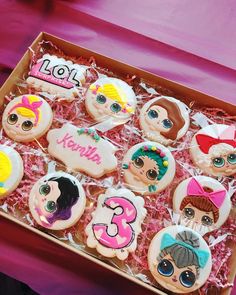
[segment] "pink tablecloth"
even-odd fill
[[[236,12],[234,0],[217,1],[213,0],[164,0],[115,0],[82,0],[78,1],[28,0],[0,0],[1,23],[0,30],[0,81],[3,81],[35,37],[41,31],[46,31],[62,37],[75,43],[149,71],[230,102],[235,103],[236,83]],[[0,270],[16,278],[25,282],[41,294],[130,294],[149,294],[145,290],[110,273],[48,242],[1,218],[0,223]]]

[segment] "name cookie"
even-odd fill
[[[119,189],[117,190],[110,188],[105,193],[99,196],[97,208],[92,214],[93,218],[86,228],[87,240],[87,245],[91,248],[95,248],[101,254],[106,257],[113,257],[117,256],[121,261],[127,258],[130,252],[134,252],[137,247],[137,238],[141,231],[141,225],[145,217],[147,212],[144,206],[144,202],[143,198],[136,196],[130,191],[126,189]]]
[[[6,107],[3,114],[2,121],[3,128],[6,134],[12,139],[19,142],[29,142],[42,136],[47,132],[50,127],[52,123],[53,116],[51,108],[49,104],[42,98],[38,96],[29,94],[27,95],[19,96],[10,101]]]
[[[180,224],[190,227],[202,235],[215,229],[220,227],[227,219],[230,213],[231,207],[231,201],[227,191],[221,183],[212,178],[204,176],[194,176],[196,177],[189,178],[181,182],[177,187],[174,193],[173,200],[173,209],[178,215]]]
[[[168,145],[176,141],[185,135],[189,127],[190,121],[189,117],[189,113],[186,105],[180,101],[172,97],[162,96],[153,99],[147,102],[142,108],[140,114],[140,126],[146,138],[153,141],[156,141],[164,145]]]
[[[54,55],[45,54],[43,57],[38,60],[32,67],[29,73],[29,77],[27,79],[27,83],[32,84],[35,88],[39,88],[43,91],[51,93],[49,94],[62,95],[67,98],[75,96],[78,92],[77,88],[82,86],[82,84],[85,80],[85,74],[86,68],[80,65],[75,64],[71,61],[60,58]]]
[[[16,189],[22,179],[23,175],[23,162],[18,152],[16,151],[12,148],[7,146],[1,145],[0,146],[0,199],[5,197],[7,196]]]
[[[119,79],[115,78],[99,78],[95,83],[91,84],[86,94],[85,105],[86,109],[89,114],[95,121],[100,122],[108,120],[113,120],[117,125],[122,124],[128,121],[130,117],[134,114],[137,102],[135,94],[130,86],[125,82]]]
[[[221,124],[214,124],[205,127],[198,131],[194,136],[191,143],[190,152],[192,158],[195,164],[206,173],[216,176],[228,176],[232,175],[236,173],[236,137],[235,126],[233,125],[230,126]]]
[[[150,194],[154,194],[163,190],[171,183],[175,175],[175,161],[170,151],[165,147],[160,144],[153,142],[144,142],[131,147],[128,151],[123,160],[123,164],[122,166],[126,185],[133,191],[138,192],[145,195]]]
[[[30,211],[33,217],[38,224],[46,228],[54,230],[61,230],[73,226],[80,218],[84,211],[86,203],[86,199],[84,191],[79,181],[73,176],[63,172],[54,172],[56,173],[51,173],[38,180],[33,187],[30,193],[29,200],[29,205]]]
[[[117,160],[114,154],[116,151],[116,147],[109,142],[98,135],[94,129],[90,128],[78,128],[70,124],[65,124],[61,129],[54,129],[48,132],[47,139],[49,141],[48,152],[53,156],[61,161],[70,169],[82,172],[84,172],[89,175],[96,178],[100,177],[107,173],[111,172],[117,168]]]
[[[148,253],[148,260],[149,268],[153,276],[158,283],[169,291],[173,292],[173,294],[180,293],[190,293],[200,288],[207,280],[210,274],[212,266],[212,261],[210,249],[202,237],[196,232],[191,229],[181,226],[170,226],[165,228],[156,234],[150,245]]]

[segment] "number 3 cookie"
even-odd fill
[[[160,144],[153,142],[145,142],[138,144],[129,149],[123,160],[123,166],[124,177],[126,184],[131,190],[144,194],[153,194],[159,192],[163,190],[170,184],[174,177],[175,173],[175,161],[170,151],[165,147]]]
[[[63,172],[56,172],[47,175],[37,181],[30,192],[29,201],[29,206],[31,213],[38,224],[46,228],[54,230],[61,230],[70,227],[76,223],[84,212],[86,201],[85,193],[79,181],[73,176]]]
[[[137,246],[137,238],[141,231],[141,225],[146,215],[146,210],[144,207],[144,202],[143,198],[136,196],[130,191],[126,189],[121,189],[117,190],[110,188],[103,194],[99,196],[97,208],[93,214],[93,219],[88,225],[86,229],[87,239],[87,245],[91,248],[96,248],[99,253],[106,257],[113,257],[117,256],[119,259],[123,260],[127,258],[130,252],[134,252]]]
[[[171,226],[166,228],[165,228],[156,234],[150,245],[148,255],[148,262],[150,271],[158,283],[165,288],[175,294],[178,293],[190,293],[200,288],[207,280],[211,272],[212,262],[210,249],[202,237],[196,232],[191,229],[181,226]]]

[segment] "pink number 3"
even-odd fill
[[[123,210],[120,214],[114,213],[113,218],[112,216],[111,224],[115,224],[117,227],[117,233],[113,236],[109,235],[108,230],[109,225],[105,224],[93,224],[92,228],[93,228],[94,235],[99,242],[101,244],[106,247],[114,249],[120,249],[129,246],[133,241],[135,237],[135,233],[134,230],[130,224],[136,220],[137,214],[137,210],[133,203],[129,200],[123,197],[112,197],[106,199],[104,203],[105,206],[113,210],[119,207]]]

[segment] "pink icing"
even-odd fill
[[[114,214],[111,223],[116,224],[117,228],[117,234],[114,236],[110,236],[108,233],[108,225],[102,224],[93,224],[93,231],[96,238],[103,246],[114,249],[121,249],[130,245],[134,239],[135,235],[134,230],[130,224],[135,221],[137,214],[137,210],[133,203],[127,199],[123,197],[112,197],[106,199],[104,203],[107,207],[113,210],[118,207],[122,207],[122,213],[118,215],[119,214]]]

